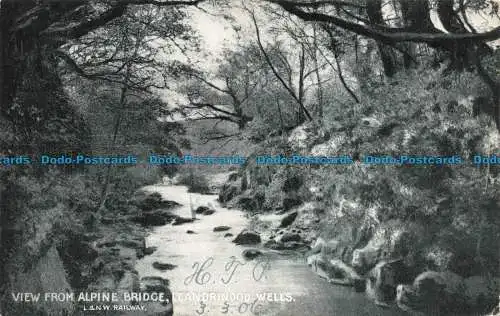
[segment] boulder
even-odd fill
[[[140,283],[141,285],[141,289],[146,292],[164,292],[168,291],[169,281],[166,279],[160,277],[152,276],[142,277]]]
[[[285,228],[289,226],[294,222],[297,217],[298,213],[299,212],[295,211],[287,215],[282,219],[280,224],[280,228]]]
[[[238,235],[233,241],[235,243],[240,245],[257,244],[261,242],[261,239],[259,234],[253,231],[247,230],[246,229],[241,232]]]
[[[206,210],[201,214],[206,216],[211,215],[215,213],[215,210],[213,209],[208,209]]]
[[[306,252],[310,250],[310,247],[306,244],[304,242],[298,241],[290,241],[282,243],[281,244],[281,249],[286,250],[293,250],[301,252]]]
[[[358,270],[362,272],[369,270],[376,265],[377,262],[381,257],[382,248],[377,245],[370,244],[365,247],[361,249],[355,249],[353,252],[351,265]]]
[[[307,261],[308,265],[312,268],[312,270],[320,276],[326,279],[330,282],[335,284],[342,285],[353,286],[358,291],[364,290],[364,279],[357,274],[355,270],[344,263],[340,260],[337,259],[327,260],[322,254],[318,253],[308,256]]]
[[[180,205],[178,202],[172,201],[163,200],[161,194],[156,192],[152,193],[143,192],[139,192],[134,196],[130,202],[131,204],[136,206],[142,210],[147,212],[155,209],[164,208],[172,208]]]
[[[351,265],[359,272],[364,274],[371,270],[380,260],[393,258],[406,257],[414,255],[420,244],[425,243],[424,239],[426,235],[422,227],[417,225],[408,225],[395,220],[390,220],[377,228],[367,243],[365,247],[353,250]]]
[[[263,246],[270,249],[277,250],[281,250],[283,246],[282,244],[277,242],[277,241],[273,239],[269,239],[271,240],[266,241]]]
[[[336,284],[353,286],[358,292],[364,290],[365,281],[354,269],[346,264],[340,260],[336,259],[333,259],[329,261],[332,276],[329,281],[332,283]]]
[[[251,260],[263,254],[262,253],[260,250],[256,249],[245,249],[242,254],[245,259]]]
[[[199,206],[195,211],[196,214],[209,215],[213,215],[211,214],[215,213],[215,210],[209,207],[205,206]]]
[[[219,194],[218,200],[222,203],[225,203],[231,200],[235,197],[241,192],[240,188],[237,184],[231,183],[227,184],[224,184]]]
[[[214,228],[213,231],[216,232],[221,232],[226,231],[231,229],[231,227],[227,226],[218,226]]]
[[[200,207],[196,208],[195,213],[197,214],[201,214],[210,209],[208,208],[210,207],[204,206],[198,206]]]
[[[178,266],[168,263],[161,263],[157,261],[156,261],[151,265],[156,269],[164,271],[167,270],[172,270],[176,268]]]
[[[414,311],[431,315],[455,315],[460,312],[463,312],[465,305],[465,300],[464,293],[465,287],[464,280],[458,275],[448,271],[443,272],[427,271],[416,277],[412,285],[399,284],[396,289],[396,301],[398,306],[405,311],[414,312]]]
[[[263,207],[265,199],[265,195],[263,190],[260,190],[256,189],[256,190],[249,191],[251,190],[246,191],[238,198],[237,205],[238,206],[247,211],[257,211],[261,209]]]
[[[224,237],[233,237],[233,234],[231,233],[228,233],[224,234]]]
[[[173,225],[175,226],[180,225],[187,223],[191,223],[195,221],[193,220],[195,219],[191,218],[177,217],[172,224]]]
[[[197,234],[195,232],[191,230],[187,230],[186,233],[189,234]]]
[[[376,305],[386,306],[396,298],[396,289],[397,285],[408,281],[408,277],[410,274],[408,270],[405,266],[402,259],[388,261],[384,260],[379,262],[368,274],[366,282],[366,292],[368,297],[375,301]]]
[[[156,251],[157,249],[157,247],[151,246],[153,247],[148,247],[144,249],[144,255],[150,255]]]
[[[271,240],[266,241],[264,245],[264,247],[275,250],[292,250],[300,252],[307,252],[311,249],[308,245],[301,241],[296,241],[280,242],[273,239],[269,239]]]
[[[297,242],[301,241],[301,237],[299,234],[295,233],[286,233],[281,236],[280,241],[284,243],[293,241]]]
[[[159,211],[144,212],[140,215],[136,215],[131,217],[131,221],[141,224],[144,226],[163,226],[169,223],[179,217],[166,210],[157,210]]]
[[[234,181],[238,180],[239,176],[238,172],[234,172],[228,175],[228,181],[234,182]]]

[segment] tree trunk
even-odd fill
[[[379,53],[383,64],[384,72],[387,77],[392,77],[396,73],[398,69],[396,56],[394,52],[392,47],[383,44],[379,42],[377,42]],[[382,0],[367,0],[366,2],[367,12],[369,19],[372,24],[379,25],[383,25],[385,24],[382,13]]]
[[[437,12],[440,20],[444,28],[451,33],[466,33],[468,32],[463,25],[462,26],[453,8],[454,0],[439,0],[437,3]],[[461,71],[471,66],[470,58],[472,51],[472,47],[465,42],[455,41],[450,48],[450,63],[449,70],[456,70]]]
[[[312,53],[313,61],[315,69],[315,74],[318,87],[317,88],[317,103],[315,111],[316,116],[320,126],[323,126],[323,88],[320,74],[320,70],[318,60],[318,51],[317,32],[316,25],[313,25],[313,40],[314,52]]]

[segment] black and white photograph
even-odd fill
[[[500,0],[0,0],[0,316],[500,316]]]

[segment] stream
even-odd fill
[[[239,315],[286,316],[322,316],[401,315],[405,313],[396,308],[383,308],[375,305],[362,293],[356,293],[352,288],[332,285],[312,272],[305,262],[305,258],[299,255],[291,255],[263,249],[264,255],[251,260],[243,259],[242,252],[249,246],[240,246],[230,242],[240,231],[247,227],[250,221],[241,210],[223,208],[217,203],[217,195],[206,195],[187,192],[187,187],[175,185],[156,185],[143,188],[151,192],[159,192],[164,199],[175,201],[183,205],[172,212],[184,217],[191,217],[190,202],[195,207],[202,205],[212,205],[216,211],[213,215],[197,215],[197,221],[177,226],[168,225],[154,228],[146,240],[147,246],[155,246],[159,248],[154,253],[139,260],[136,269],[141,277],[148,276],[158,276],[168,279],[173,293],[174,316],[206,315],[210,316]],[[172,270],[161,271],[151,267],[155,261],[176,265]],[[214,232],[213,228],[222,225],[231,227],[228,231]],[[223,237],[227,233],[232,233],[234,237]],[[188,234],[188,229],[195,233]]]

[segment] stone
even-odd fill
[[[313,272],[314,272],[321,277],[325,279],[330,279],[330,267],[328,261],[320,254],[317,254],[310,256],[307,259],[307,263],[311,268]]]
[[[173,225],[175,226],[180,225],[187,223],[191,223],[194,222],[194,219],[191,218],[177,217],[172,224]]]
[[[144,255],[150,255],[154,253],[157,249],[157,247],[153,246],[152,247],[148,247],[144,249]]]
[[[240,245],[257,244],[261,242],[261,239],[259,234],[253,231],[247,230],[246,229],[241,232],[238,235],[233,241],[235,243]]]
[[[215,210],[213,209],[208,209],[206,210],[201,214],[206,216],[211,215],[215,213]]]
[[[224,234],[224,237],[233,237],[233,234],[231,233],[228,233]]]
[[[187,230],[186,233],[189,234],[197,234],[195,232],[191,230]]]
[[[266,241],[263,246],[270,249],[277,250],[283,250],[283,244],[276,241],[277,240],[271,239],[267,241]]]
[[[285,228],[289,226],[294,222],[297,217],[298,213],[299,212],[295,211],[287,215],[282,219],[280,224],[280,228]]]
[[[239,197],[237,205],[243,209],[244,210],[249,211],[253,211],[257,209],[258,207],[253,197],[245,196]]]
[[[206,211],[209,210],[209,207],[205,206],[199,206],[195,211],[196,214],[202,214]]]
[[[298,242],[301,241],[301,237],[299,234],[295,233],[286,233],[281,236],[280,241],[284,243],[292,241]]]
[[[131,221],[142,224],[144,226],[163,226],[174,220],[178,217],[170,212],[165,210],[157,210],[159,211],[148,212],[144,212],[140,215],[136,215],[131,217]]]
[[[341,281],[337,284],[350,285],[355,286],[359,289],[359,283],[364,283],[364,279],[351,267],[346,264],[342,261],[338,259],[331,259],[329,262],[331,271],[332,273],[332,277],[329,281],[333,283],[337,283],[336,281]]]
[[[231,229],[231,227],[227,226],[218,226],[214,228],[213,231],[216,232],[221,232],[226,231]]]
[[[298,241],[290,241],[282,243],[282,249],[287,250],[295,250],[301,252],[306,252],[310,250],[310,247],[306,244],[302,242]]]
[[[229,181],[231,181],[232,182],[237,180],[239,176],[238,172],[234,172],[230,174],[229,173],[228,180]]]
[[[178,266],[168,263],[161,263],[157,261],[156,261],[151,265],[156,269],[164,271],[167,270],[172,270],[176,268]]]
[[[170,208],[175,207],[181,205],[174,201],[168,201],[163,199],[160,193],[156,192],[150,193],[141,191],[141,192],[135,194],[135,195],[130,202],[131,204],[136,206],[142,210],[147,212],[155,209],[164,208]]]
[[[417,276],[411,285],[399,284],[396,289],[396,301],[398,306],[403,310],[411,312],[415,311],[430,315],[455,314],[462,312],[465,306],[464,295],[465,286],[464,281],[460,276],[452,272],[446,271],[441,272],[431,271],[426,271]]]
[[[331,283],[340,285],[353,286],[358,293],[364,291],[365,282],[363,278],[356,273],[355,270],[340,260],[336,259],[328,260],[320,253],[316,253],[307,257],[307,263],[316,274],[326,279]]]
[[[351,264],[357,271],[363,274],[369,271],[380,261],[384,259],[406,257],[416,253],[420,246],[426,243],[426,235],[423,227],[415,224],[407,224],[394,220],[390,220],[379,226],[371,236],[365,247],[353,250]],[[367,237],[371,234],[367,234]]]
[[[396,298],[396,289],[397,285],[406,281],[405,275],[409,273],[408,272],[402,260],[391,260],[393,261],[382,260],[368,273],[368,277],[366,281],[366,292],[368,297],[375,301],[376,305],[386,306]]]
[[[148,292],[164,292],[168,290],[169,282],[169,280],[160,277],[152,276],[149,276],[141,278],[141,287],[143,291]]]
[[[238,195],[241,191],[239,186],[235,184],[231,183],[229,184],[224,184],[219,194],[218,201],[222,203],[224,203],[228,202]]]
[[[262,253],[260,250],[256,249],[245,249],[242,254],[245,259],[251,260],[263,254]]]

